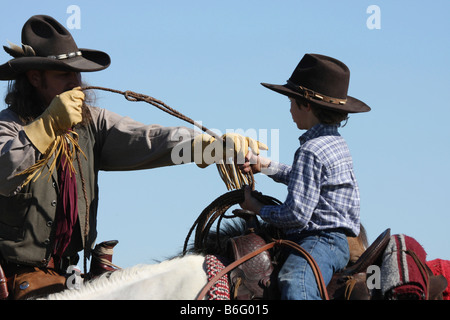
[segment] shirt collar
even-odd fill
[[[302,135],[299,137],[300,145],[301,145],[312,139],[322,136],[328,135],[339,136],[338,129],[338,125],[327,125],[319,123],[311,128]]]

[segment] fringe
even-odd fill
[[[66,133],[57,136],[54,142],[49,146],[42,159],[38,161],[33,165],[16,175],[28,175],[24,182],[22,183],[21,187],[23,187],[32,181],[34,182],[42,175],[45,166],[49,165],[49,171],[42,177],[48,176],[48,181],[50,181],[51,176],[55,170],[62,166],[63,170],[67,166],[70,172],[70,176],[75,173],[75,166],[72,164],[78,151],[87,159],[87,158],[78,143],[78,134],[72,130],[68,130]],[[60,163],[60,159],[64,159],[66,160],[62,163]],[[62,157],[63,154],[66,157]]]
[[[252,173],[244,175],[239,170],[234,163],[228,164],[221,162],[216,164],[220,177],[225,184],[228,190],[237,190],[241,189],[244,185],[248,185],[254,188],[254,181]]]

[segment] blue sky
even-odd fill
[[[332,56],[346,63],[351,71],[349,94],[366,102],[373,109],[370,113],[353,115],[341,131],[351,150],[361,194],[361,218],[372,242],[385,228],[417,238],[428,253],[428,259],[450,259],[448,229],[450,225],[449,194],[450,130],[448,126],[450,107],[447,96],[450,87],[449,72],[450,3],[446,0],[420,1],[345,0],[341,1],[264,0],[192,1],[171,0],[159,1],[19,1],[4,3],[5,18],[0,20],[0,39],[6,46],[8,40],[20,44],[20,32],[25,21],[34,14],[49,14],[64,24],[73,13],[66,10],[71,4],[80,8],[80,28],[71,31],[79,47],[103,50],[110,54],[113,63],[106,71],[82,75],[89,84],[144,93],[159,99],[209,128],[223,133],[227,130],[255,130],[259,133],[267,132],[270,149],[265,155],[291,164],[301,134],[290,117],[288,99],[262,87],[261,82],[284,84],[304,53],[319,53]],[[227,191],[214,166],[202,170],[191,164],[181,166],[134,172],[100,173],[99,241],[117,239],[119,243],[115,250],[114,262],[123,267],[162,260],[179,252],[189,229],[196,218],[208,204]],[[112,93],[97,92],[96,105],[143,122],[174,126],[187,124],[143,103],[131,103]],[[263,175],[257,175],[257,190],[284,201],[287,189]],[[380,7],[380,29],[369,29],[366,23],[373,13],[366,13],[371,4]],[[2,64],[10,58],[5,52],[0,52]],[[0,89],[5,92],[7,84],[3,82]]]

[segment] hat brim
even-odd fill
[[[23,73],[30,70],[54,70],[63,71],[86,72],[93,72],[105,69],[110,65],[111,61],[109,55],[102,51],[86,49],[79,49],[83,55],[72,58],[60,60],[44,57],[40,57],[36,56],[15,58],[0,66],[0,80],[13,80]]]
[[[321,107],[334,110],[341,111],[349,113],[358,113],[367,112],[371,110],[371,108],[361,101],[351,96],[347,96],[347,102],[343,105],[334,104],[319,100],[315,99],[308,99],[313,103]],[[265,87],[276,92],[289,97],[296,98],[307,98],[302,94],[292,89],[286,85],[279,85],[264,83],[260,83]]]

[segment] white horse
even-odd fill
[[[62,292],[53,294],[41,299],[50,300],[159,300],[191,300],[196,298],[202,289],[207,283],[207,277],[205,265],[205,257],[202,255],[195,255],[193,254],[164,261],[158,264],[144,265],[139,265],[128,268],[116,270],[110,274],[106,274],[90,282],[84,284],[78,289],[67,289]]]

